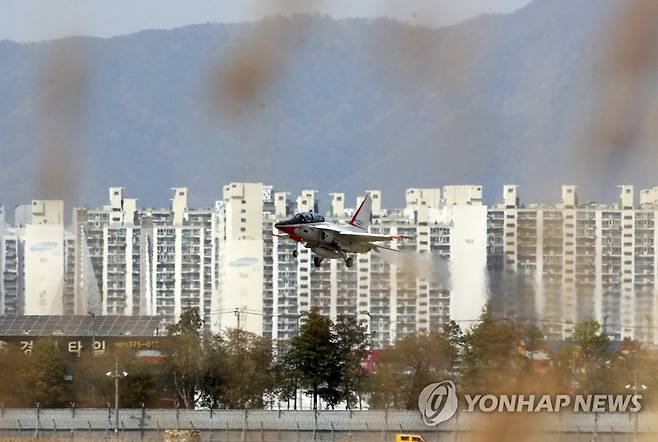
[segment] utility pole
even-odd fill
[[[637,367],[633,367],[633,384],[627,384],[625,387],[626,390],[632,390],[634,395],[637,396],[639,389],[646,390],[647,386],[643,384],[638,384],[637,377]],[[634,440],[637,441],[638,439],[638,416],[639,412],[636,411],[634,414]],[[634,365],[636,363],[634,360]]]
[[[91,318],[92,339],[91,342],[91,356],[92,360],[95,355],[95,313],[91,311],[88,311],[89,315]],[[95,407],[95,397],[96,399],[95,390],[95,385],[92,385],[92,403]]]
[[[124,377],[128,375],[128,373],[124,371],[119,373],[118,358],[115,358],[115,367],[114,372],[106,372],[106,376],[114,378],[115,384],[115,434],[118,434],[119,422],[119,379]]]
[[[91,348],[91,352],[92,356],[95,355],[95,313],[90,311],[89,315],[91,319],[91,327],[92,333]]]

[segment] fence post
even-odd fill
[[[248,425],[247,426],[248,413],[247,409],[244,409],[244,417],[242,426],[241,437],[241,442],[243,442],[245,441],[246,433],[246,429]]]
[[[229,424],[227,420],[226,423],[226,431],[225,429],[226,442],[229,442]]]
[[[37,434],[38,436],[38,431],[40,427],[40,403],[38,402],[35,403],[36,409],[36,413],[37,422],[36,424]]]
[[[143,440],[144,436],[145,418],[145,405],[142,401],[141,406],[141,410],[140,429],[140,440]]]
[[[314,411],[314,424],[312,440],[316,440],[317,427],[317,423],[318,411],[316,408]]]
[[[335,430],[334,427],[333,421],[330,422],[331,426],[331,441],[334,442],[335,442],[334,431]]]
[[[71,412],[72,418],[75,418],[75,402],[72,402],[70,403],[71,407]]]
[[[17,419],[18,427],[19,437],[22,433],[22,425],[20,419]]]
[[[300,442],[300,432],[299,423],[297,420],[296,425],[296,438],[297,442]]]
[[[261,419],[260,424],[260,428],[261,442],[264,442],[264,429],[263,422]]]

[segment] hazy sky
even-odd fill
[[[389,16],[412,23],[419,23],[437,27],[453,24],[482,13],[508,13],[523,6],[531,0],[292,0],[180,0],[176,1],[164,0],[0,0],[0,40],[33,41],[56,38],[73,34],[81,34],[105,37],[131,33],[146,29],[167,29],[196,23],[253,21],[267,15],[297,13],[315,13],[328,14],[336,18]]]

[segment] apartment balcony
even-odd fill
[[[197,292],[201,289],[200,285],[190,284],[183,284],[185,285],[181,285],[181,290],[190,290],[197,291]]]

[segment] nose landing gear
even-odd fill
[[[351,257],[347,257],[345,260],[345,266],[349,268],[353,266],[353,258]]]
[[[315,267],[320,267],[322,264],[323,260],[324,259],[318,256],[315,256],[313,259],[313,260]]]

